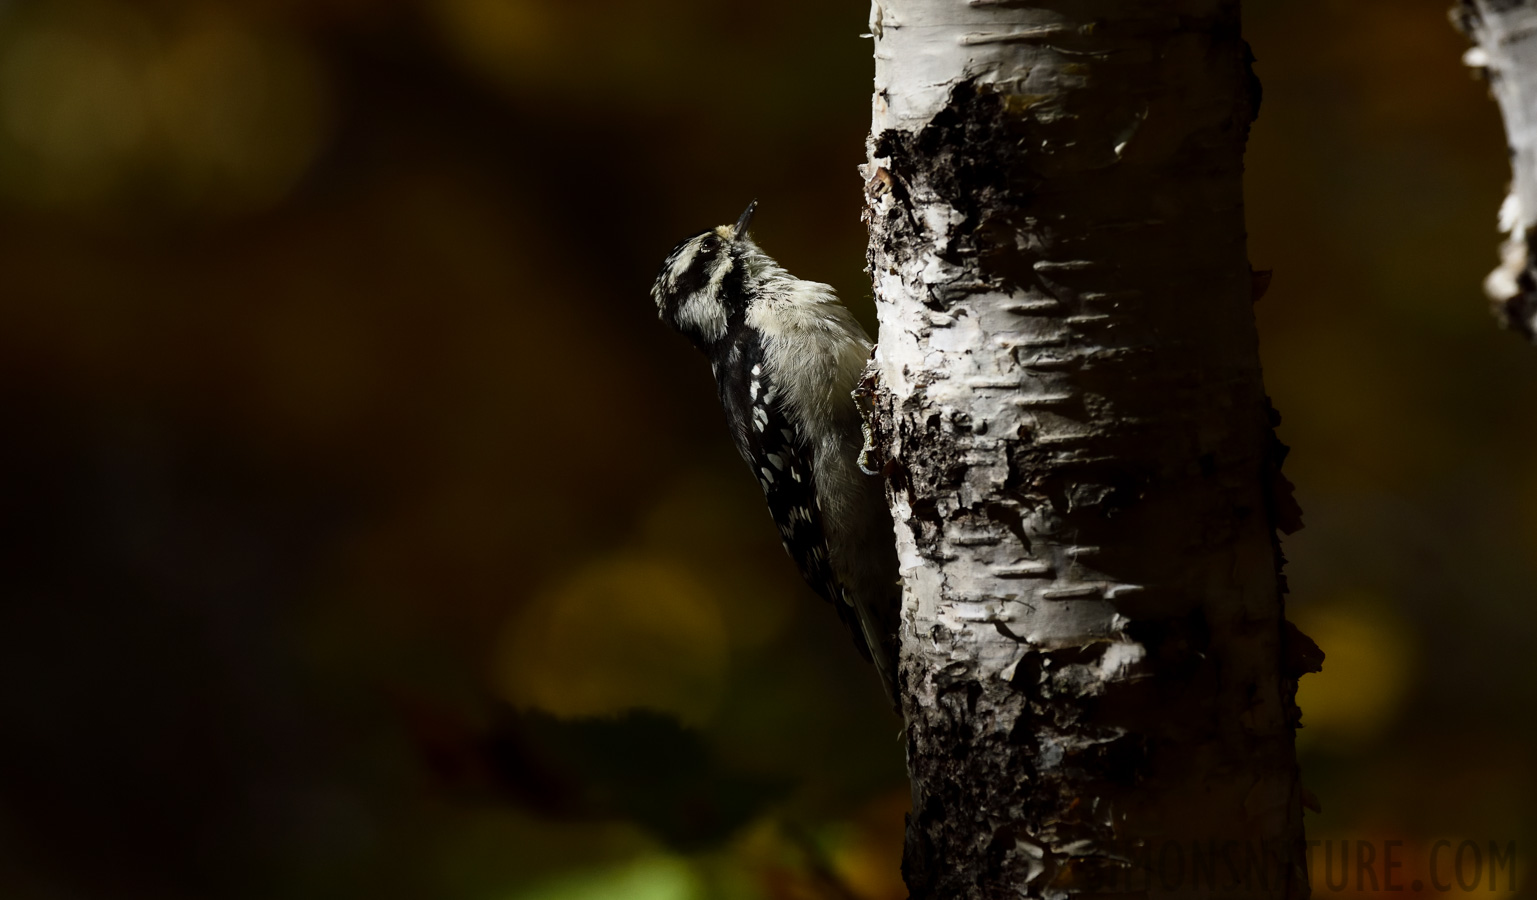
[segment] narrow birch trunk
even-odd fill
[[[913,898],[1058,897],[1119,892],[1305,898],[1300,785],[1293,747],[1296,680],[1317,649],[1284,623],[1275,524],[1294,518],[1260,375],[1241,192],[1242,153],[1259,98],[1235,0],[1097,0],[1052,4],[1005,0],[876,0],[871,13],[877,71],[867,177],[870,261],[881,324],[873,367],[872,459],[885,462],[906,590],[900,639],[907,749],[914,795],[903,868]]]
[[[1501,263],[1485,280],[1484,287],[1502,324],[1537,342],[1537,261],[1531,242],[1537,235],[1537,4],[1528,0],[1462,0],[1453,12],[1455,22],[1478,44],[1464,56],[1469,65],[1484,70],[1503,116],[1512,167],[1512,185],[1500,212],[1500,230],[1507,236],[1500,253]]]

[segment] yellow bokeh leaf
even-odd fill
[[[1323,672],[1306,676],[1300,680],[1297,701],[1303,712],[1303,729],[1299,734],[1299,744],[1359,745],[1381,733],[1394,720],[1408,685],[1412,655],[1407,629],[1391,608],[1369,594],[1353,592],[1337,596],[1329,604],[1295,610],[1291,616],[1304,633],[1313,638],[1326,654]]]
[[[639,707],[672,713],[695,725],[708,718],[720,697],[727,661],[726,631],[717,601],[683,565],[664,559],[627,555],[595,562],[535,598],[506,622],[499,645],[496,680],[506,699],[516,705],[541,709],[560,716],[597,716]]]

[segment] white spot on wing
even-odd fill
[[[841,305],[829,285],[795,279],[770,259],[758,253],[749,255],[749,270],[759,274],[765,282],[747,311],[746,322],[762,339],[762,371],[774,371],[761,394],[789,423],[786,443],[806,451],[808,465],[800,474],[806,483],[816,487],[815,495],[836,498],[862,490],[867,481],[844,449],[844,434],[825,434],[813,428],[799,429],[801,423],[857,421],[850,394],[869,358],[870,342],[852,315]],[[817,503],[816,508],[831,514],[823,524],[829,546],[836,548],[847,538],[839,524],[846,518],[833,499],[834,506]]]

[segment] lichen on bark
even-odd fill
[[[1234,2],[1040,4],[880,0],[871,14],[877,64],[874,122],[865,174],[871,237],[869,258],[881,323],[874,375],[875,441],[886,468],[905,585],[900,668],[914,799],[903,869],[914,898],[1058,897],[1113,892],[1303,897],[1301,795],[1293,748],[1295,680],[1314,660],[1284,624],[1275,527],[1288,501],[1260,375],[1241,193],[1243,145],[1260,96]],[[1243,885],[1215,871],[1208,885],[1144,868],[1145,854],[1224,843],[1254,863]]]

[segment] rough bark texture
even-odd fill
[[[866,189],[880,334],[870,379],[875,407],[871,458],[886,467],[905,584],[900,666],[914,799],[903,869],[914,898],[1058,897],[1126,893],[1305,898],[1300,785],[1293,747],[1296,677],[1317,664],[1316,649],[1284,622],[1276,524],[1296,523],[1260,375],[1241,192],[1242,150],[1260,98],[1234,2],[876,0],[871,17],[877,67]]]
[[[1502,324],[1537,342],[1537,258],[1531,243],[1537,236],[1537,4],[1526,0],[1463,0],[1453,11],[1454,22],[1478,44],[1464,56],[1466,63],[1485,72],[1504,119],[1512,167],[1511,189],[1500,211],[1500,230],[1507,235],[1500,252],[1501,264],[1486,278],[1484,287]]]

